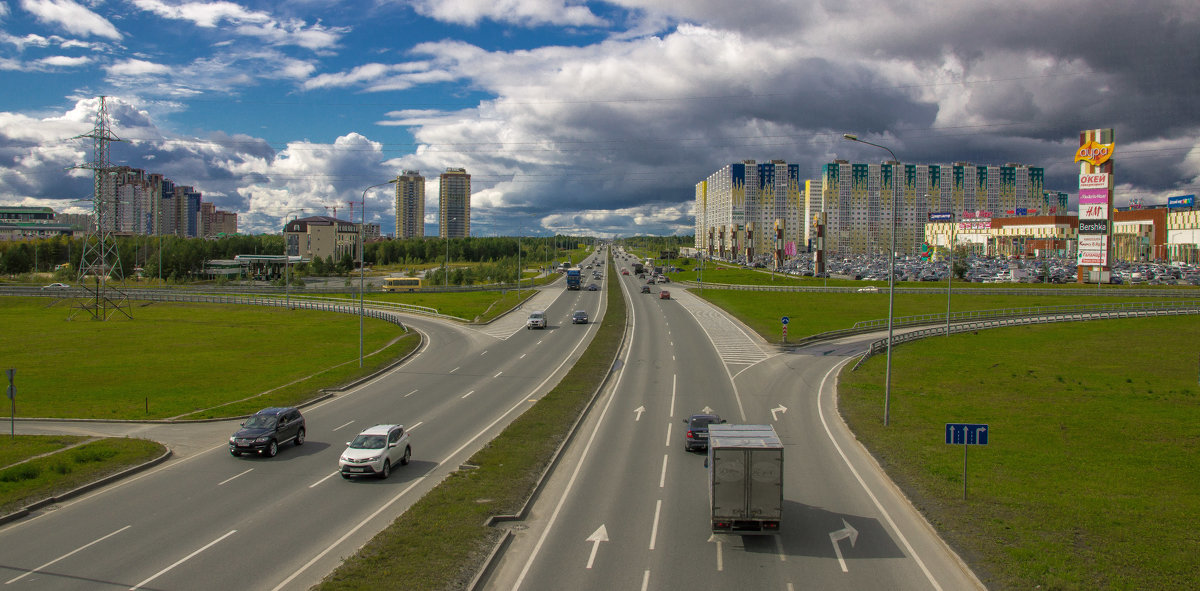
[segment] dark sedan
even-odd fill
[[[708,428],[710,424],[721,424],[727,422],[715,414],[696,414],[682,421],[689,426],[685,432],[685,450],[690,451],[697,449],[707,449],[708,445]]]

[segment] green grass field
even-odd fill
[[[1200,343],[1200,316],[1179,317],[1099,321],[997,329],[923,340],[894,348],[889,427],[882,426],[884,356],[875,356],[856,372],[843,371],[839,387],[840,407],[851,428],[927,517],[993,589],[1194,589],[1200,586],[1199,538],[1193,520],[1200,511],[1200,392],[1196,343]],[[944,424],[949,422],[989,424],[989,445],[972,447],[968,459],[968,500],[963,502],[963,448],[944,444]]]
[[[364,368],[358,368],[358,318],[352,315],[248,306],[197,304],[134,304],[132,321],[121,316],[100,323],[82,317],[69,321],[67,304],[49,305],[51,300],[39,298],[4,298],[0,307],[0,323],[13,338],[0,339],[0,357],[7,367],[16,368],[16,416],[117,419],[202,418],[243,415],[271,405],[298,403],[314,397],[319,389],[351,381],[395,360],[417,346],[419,338],[390,323],[368,319],[364,324]]]
[[[45,456],[0,468],[0,515],[6,515],[37,501],[72,490],[106,476],[159,457],[165,452],[165,447],[158,443],[141,439],[123,438],[104,438]],[[56,437],[24,436],[21,442],[11,442],[7,436],[0,443],[0,458],[21,454],[25,457],[36,455],[35,448],[60,447],[87,438],[75,438],[69,442]]]

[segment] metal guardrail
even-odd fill
[[[1200,309],[1200,299],[1174,302],[1132,302],[1026,307],[952,312],[949,317],[951,322],[973,320],[1086,313],[1100,313],[1112,311],[1151,309],[1194,308]],[[946,323],[947,314],[921,314],[893,318],[893,326],[913,326],[929,324]],[[887,326],[888,320],[884,318],[857,322],[851,329],[864,329],[871,331]]]
[[[1009,295],[1034,296],[1127,297],[1191,298],[1200,297],[1200,287],[1182,287],[1170,289],[1138,289],[1115,286],[1106,286],[1102,288],[1026,288],[964,287],[952,290],[955,295]],[[864,286],[808,286],[786,285],[742,285],[715,283],[700,283],[689,280],[680,280],[675,283],[685,288],[695,288],[746,291],[832,293],[855,293]],[[896,287],[896,294],[944,294],[946,290],[943,282],[942,287]],[[887,286],[875,286],[878,293],[886,294],[888,290]]]
[[[128,299],[142,301],[208,303],[281,307],[353,314],[359,314],[360,308],[357,300],[348,298],[322,298],[307,296],[296,296],[284,297],[234,293],[199,293],[177,290],[132,289],[122,291]],[[439,313],[436,309],[423,306],[366,300],[363,304],[362,311],[364,316],[380,319],[403,326],[396,313],[407,313],[465,322],[465,319]],[[0,286],[0,296],[39,297],[69,299],[85,296],[83,288],[69,288],[46,290],[39,287]]]
[[[950,325],[950,333],[957,333],[1010,326],[1108,319],[1200,314],[1200,307],[1193,301],[1190,306],[1145,307],[1140,309],[1114,310],[1090,313],[1084,312],[1065,313],[1056,315],[1032,316],[990,319]],[[929,337],[946,335],[946,326],[927,328],[894,335],[892,341],[893,345]],[[886,351],[888,338],[884,338],[872,342],[871,346],[855,365],[853,370],[857,370],[859,366],[872,356]]]

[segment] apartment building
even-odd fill
[[[405,170],[397,179],[395,190],[395,215],[396,239],[424,238],[425,195],[425,178],[416,170]]]
[[[464,168],[448,168],[439,176],[439,226],[440,236],[446,238],[464,238],[470,236],[470,213],[471,177]]]

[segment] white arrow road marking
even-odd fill
[[[842,572],[849,572],[844,559],[838,542],[843,539],[849,538],[851,543],[852,547],[856,544],[858,533],[856,529],[851,526],[843,518],[844,529],[833,531],[829,535],[841,568]]]
[[[587,570],[592,568],[598,549],[600,543],[609,541],[605,526],[603,524],[588,537],[585,541],[594,543],[586,566]]]
[[[701,409],[704,414],[712,414],[714,410],[707,406],[706,406],[702,409]]]
[[[717,535],[711,535],[708,541],[716,544],[717,552],[717,571],[723,571],[723,564],[722,541],[715,536]]]
[[[637,414],[636,415],[635,422],[640,421],[640,418],[645,411],[645,410],[644,406],[640,406],[633,411]]]
[[[786,413],[787,408],[781,404],[781,405],[776,408],[772,409],[771,410],[773,421],[777,421],[777,413]]]

